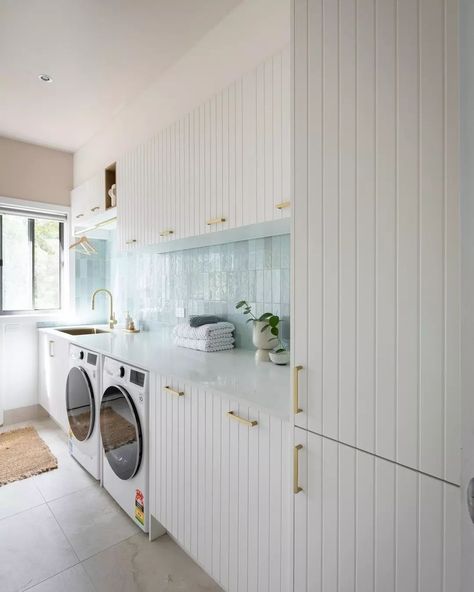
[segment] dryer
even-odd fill
[[[99,420],[100,406],[100,355],[71,344],[69,351],[70,366],[66,384],[66,407],[69,426],[69,452],[95,479],[99,480],[101,476],[101,450]]]
[[[149,501],[148,496],[149,469],[148,416],[149,403],[148,399],[149,377],[147,372],[106,357],[103,364],[102,393],[100,409],[100,427],[102,443],[102,485],[121,507],[144,532],[148,532]]]

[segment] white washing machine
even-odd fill
[[[149,377],[147,372],[134,368],[110,358],[104,358],[102,394],[100,409],[100,425],[103,453],[102,482],[103,486],[121,507],[144,532],[148,532],[149,501],[148,496],[149,469],[148,416],[149,403],[148,399]]]
[[[100,406],[100,356],[96,353],[85,350],[71,343],[69,351],[70,368],[66,385],[66,407],[69,425],[69,452],[97,481],[101,476],[101,450],[99,420]]]

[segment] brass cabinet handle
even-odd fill
[[[290,201],[285,201],[277,203],[275,207],[280,210],[285,209],[290,207],[291,203]]]
[[[96,206],[92,208],[91,209],[90,211],[92,212],[96,212],[94,211],[100,210],[100,206]]]
[[[227,414],[231,419],[249,427],[254,427],[258,425],[258,422],[255,420],[248,420],[241,417],[237,415],[232,411],[228,411]]]
[[[76,219],[78,219],[84,216],[85,215],[81,213],[76,215]]]
[[[298,381],[299,376],[299,372],[303,369],[303,365],[298,365],[293,368],[293,412],[295,415],[304,411],[299,406],[299,379]]]
[[[299,452],[303,447],[300,443],[294,447],[293,454],[293,493],[296,494],[304,490],[299,485]]]
[[[131,240],[127,240],[126,243],[128,245],[134,244],[138,241],[135,239],[129,239]]]
[[[207,225],[215,225],[217,224],[226,222],[226,218],[225,217],[221,217],[219,218],[218,218],[207,220]]]
[[[160,237],[164,237],[169,236],[173,234],[174,234],[174,230],[168,229],[169,230],[164,230],[160,232]]]
[[[179,397],[184,396],[185,392],[181,391],[176,390],[169,386],[165,386],[163,390],[175,396]]]

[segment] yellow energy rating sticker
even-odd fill
[[[144,497],[142,492],[138,489],[136,489],[135,498],[135,519],[139,522],[144,526]]]

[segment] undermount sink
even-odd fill
[[[56,329],[60,332],[75,336],[83,335],[87,335],[98,334],[108,333],[108,331],[103,329],[99,329],[94,327],[73,327],[69,328]]]

